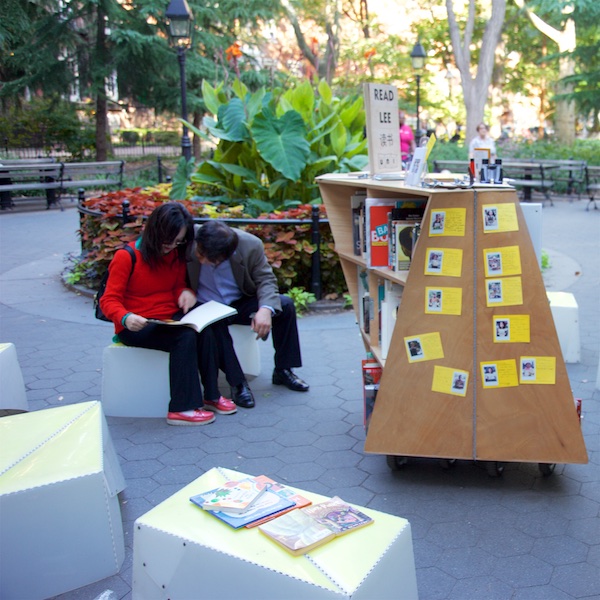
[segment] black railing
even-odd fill
[[[311,242],[315,247],[315,251],[311,257],[311,279],[310,290],[318,300],[322,300],[321,260],[320,249],[320,225],[329,223],[328,219],[322,219],[320,215],[319,206],[312,205],[311,219],[280,219],[274,220],[243,218],[220,218],[224,223],[235,225],[250,225],[254,224],[263,225],[311,225]],[[83,215],[100,217],[104,213],[84,207],[85,193],[83,189],[78,189],[78,208],[80,215],[80,227],[83,227],[82,219]],[[124,200],[122,204],[122,212],[117,216],[124,225],[131,221],[130,210],[130,204],[128,200]],[[203,223],[209,221],[212,217],[194,217],[194,223]]]

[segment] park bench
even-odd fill
[[[124,161],[100,161],[98,162],[67,162],[63,163],[63,168],[60,188],[61,192],[65,192],[70,189],[91,188],[99,188],[116,186],[122,188]]]
[[[569,196],[576,192],[580,200],[581,194],[585,189],[586,183],[586,170],[587,162],[583,160],[565,159],[539,159],[547,170],[551,168],[550,177],[555,183],[558,192],[565,192]]]
[[[525,160],[521,161],[513,159],[503,161],[503,171],[504,181],[522,191],[521,200],[525,202],[530,202],[532,198],[532,192],[537,191],[543,194],[546,199],[550,201],[551,206],[554,205],[550,196],[550,191],[553,187],[555,182],[548,176],[548,172],[555,167],[533,160]]]
[[[116,186],[122,187],[124,161],[72,162],[56,162],[51,158],[40,158],[36,159],[20,159],[0,160],[0,207],[4,209],[14,207],[14,200],[26,200],[27,196],[14,196],[15,192],[45,191],[48,208],[57,203],[62,208],[60,201],[61,195],[71,189],[100,188]]]
[[[468,175],[469,161],[463,160],[434,160],[434,172],[440,173],[444,171],[449,171],[453,173]]]
[[[600,166],[592,166],[586,165],[586,191],[589,197],[589,201],[586,207],[588,211],[590,206],[593,202],[594,206],[594,209],[598,209],[595,198],[596,193],[600,192]]]
[[[32,159],[33,162],[13,160],[0,160],[0,206],[3,210],[14,206],[14,192],[44,191],[46,195],[47,209],[57,202],[60,207],[60,195],[62,172],[63,167],[61,163],[52,162],[52,159]]]

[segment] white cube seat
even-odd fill
[[[235,530],[189,501],[190,496],[222,485],[225,481],[245,477],[243,473],[221,468],[213,468],[138,519],[134,527],[133,600],[212,598],[231,600],[253,600],[388,599],[416,600],[418,595],[410,524],[404,519],[366,508],[358,507],[375,520],[373,524],[329,542],[301,556],[293,556],[265,536],[256,528]],[[300,494],[316,502],[324,500],[324,496],[300,490]]]
[[[102,393],[101,398],[105,414],[109,416],[122,417],[138,417],[157,418],[166,416],[170,397],[169,374],[169,354],[162,351],[131,347],[116,342],[104,348],[103,354]],[[260,374],[260,354],[256,335],[249,326],[231,325],[229,329],[240,364],[247,379],[251,380]]]
[[[578,305],[573,294],[565,292],[547,292],[547,294],[564,361],[567,363],[577,363],[581,361],[579,318]]]
[[[95,582],[118,573],[124,560],[125,549],[120,508],[117,494],[126,486],[99,401],[77,404],[8,416],[0,419],[0,563],[0,597],[34,600],[51,597]]]
[[[16,349],[14,343],[0,343],[0,409],[15,409],[28,411],[29,407],[26,395],[26,391],[21,369],[18,361]]]

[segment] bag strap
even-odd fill
[[[130,245],[126,245],[123,249],[127,251],[131,257],[132,263],[131,271],[129,276],[130,278],[133,273],[136,261],[136,256],[135,251],[131,247]]]

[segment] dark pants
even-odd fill
[[[171,398],[169,404],[169,412],[179,412],[196,409],[203,406],[203,397],[198,374],[199,370],[204,388],[204,399],[215,400],[220,397],[218,386],[218,349],[213,326],[207,327],[199,334],[189,327],[172,327],[149,324],[138,332],[126,330],[119,333],[119,339],[127,346],[141,347],[169,352],[169,374]]]
[[[284,295],[280,295],[282,311],[272,317],[272,335],[275,354],[274,358],[275,368],[282,369],[301,367],[302,363],[295,307],[292,299]],[[235,380],[240,379],[239,383],[245,379],[235,353],[231,337],[228,332],[223,342],[223,356],[225,364],[220,367],[226,373],[228,382],[232,385],[236,385]],[[258,310],[258,298],[249,296],[245,296],[230,305],[239,312],[227,320],[227,324],[251,325],[251,315]],[[230,359],[233,355],[235,360]]]

